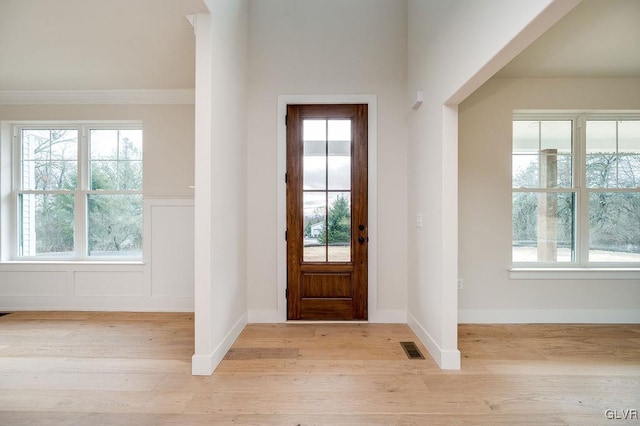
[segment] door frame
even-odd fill
[[[368,322],[376,322],[379,317],[377,311],[377,95],[279,95],[278,100],[277,165],[277,280],[278,322],[287,322],[286,280],[287,276],[287,246],[285,238],[286,226],[286,186],[285,182],[286,164],[286,128],[285,121],[287,105],[292,104],[368,104],[368,235],[369,239],[368,254]]]

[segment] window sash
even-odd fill
[[[626,194],[640,193],[640,187],[625,188],[615,187],[587,187],[586,162],[587,158],[586,149],[586,121],[605,120],[619,121],[628,120],[640,120],[640,114],[601,114],[533,113],[515,113],[512,121],[545,121],[549,120],[553,121],[569,119],[573,120],[573,129],[572,178],[573,186],[569,188],[512,187],[512,194],[521,193],[563,193],[570,192],[574,193],[574,219],[575,259],[571,262],[520,262],[512,260],[512,267],[517,268],[538,268],[543,269],[564,267],[593,268],[640,268],[640,262],[594,261],[589,259],[590,247],[590,230],[589,202],[591,194],[598,193],[617,193]],[[512,159],[514,154],[512,149]]]
[[[143,195],[142,187],[134,189],[91,190],[90,185],[90,167],[89,148],[90,140],[89,135],[92,130],[143,130],[139,123],[116,122],[110,123],[79,123],[55,122],[53,123],[36,123],[14,124],[13,129],[14,143],[12,148],[13,152],[14,164],[12,176],[13,187],[12,196],[12,229],[15,234],[12,238],[11,257],[16,260],[25,261],[100,261],[104,260],[117,261],[142,260],[142,253],[138,255],[98,256],[90,255],[88,244],[88,223],[89,219],[88,200],[90,195]],[[23,189],[22,180],[23,176],[22,141],[23,130],[77,130],[78,134],[77,159],[77,182],[76,189]],[[21,216],[19,199],[26,195],[74,195],[73,217],[74,229],[74,249],[72,253],[65,255],[21,255]],[[141,151],[139,162],[143,164],[143,155]],[[143,228],[144,216],[139,227]]]

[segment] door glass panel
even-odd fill
[[[326,189],[326,141],[304,141],[303,176],[303,190],[322,190]]]
[[[351,140],[329,140],[328,145],[328,190],[349,190],[351,187]]]
[[[327,137],[326,120],[322,119],[305,119],[303,122],[303,141],[326,141]]]
[[[327,165],[326,156],[327,152],[326,131],[326,120],[303,120],[303,127],[304,154],[303,161],[303,190],[309,190],[326,189],[326,173]]]
[[[328,195],[328,214],[327,218],[328,230],[326,238],[328,247],[328,262],[349,262],[351,259],[351,211],[350,192],[330,192]]]
[[[303,162],[303,208],[304,212],[303,225],[303,262],[351,262],[351,120],[340,119],[330,120],[308,119],[303,121],[303,141],[304,145]]]
[[[304,243],[303,252],[303,260],[306,262],[326,262],[326,246],[324,242],[326,234],[326,192],[304,192],[303,197],[304,209],[303,207],[304,215],[303,219],[304,229],[304,234],[303,239]]]
[[[347,119],[341,119],[339,120],[328,120],[328,139],[332,141],[351,141],[351,120]]]

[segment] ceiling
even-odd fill
[[[0,0],[0,90],[32,90],[36,89],[61,90],[96,89],[182,89],[193,88],[195,84],[195,38],[193,28],[186,18],[187,14],[207,12],[203,0]]]
[[[185,18],[187,14],[207,11],[203,0],[112,0],[108,2],[80,0],[0,0],[0,90],[33,89],[170,89],[194,87],[195,44],[193,30]],[[497,77],[640,77],[640,0],[583,0],[580,4],[500,71]]]
[[[566,78],[571,77],[640,77],[640,0],[584,0],[562,19],[496,74],[496,77]]]

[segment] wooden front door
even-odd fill
[[[367,320],[367,248],[368,244],[367,199],[367,105],[288,105],[287,112],[287,314],[289,320]]]

